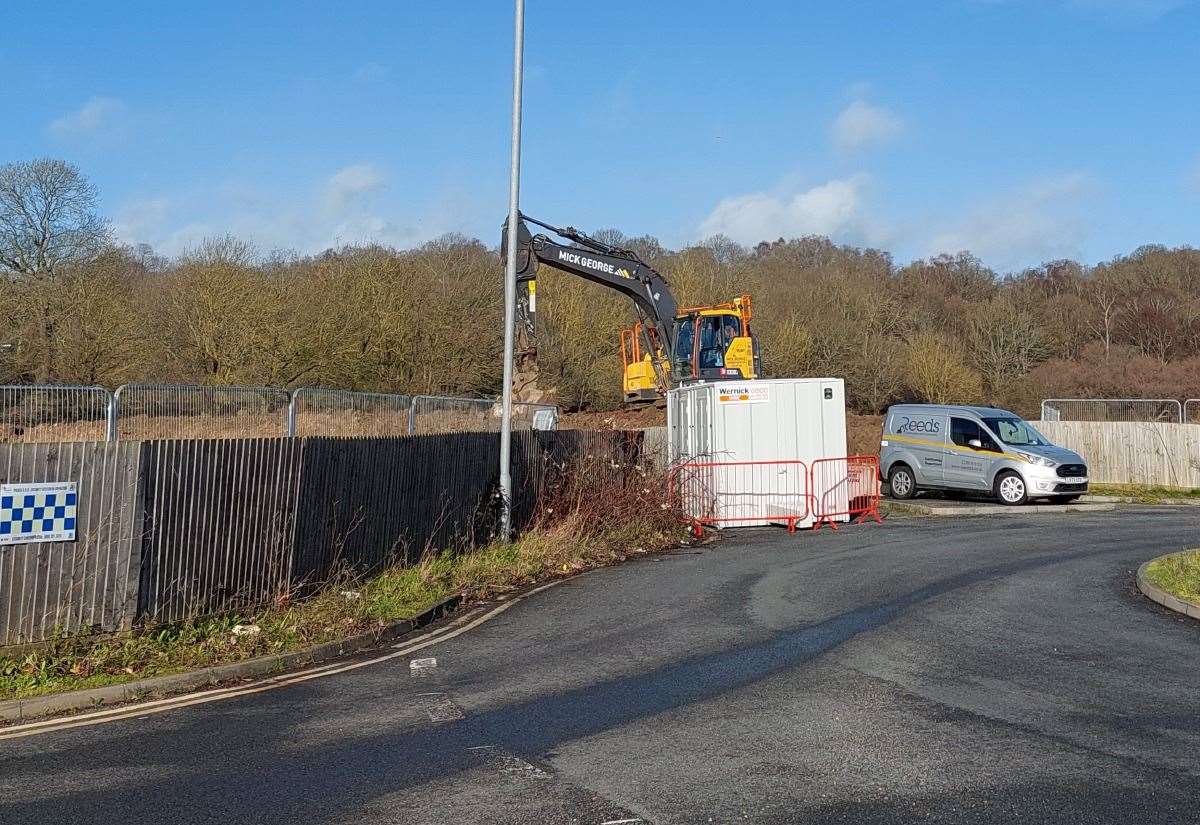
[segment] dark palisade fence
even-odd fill
[[[76,481],[80,493],[76,541],[0,546],[0,645],[35,642],[63,631],[127,629],[140,622],[178,621],[238,606],[259,605],[312,587],[345,570],[367,574],[398,561],[415,561],[426,549],[466,549],[493,536],[498,514],[498,433],[459,433],[378,438],[282,438],[124,442],[117,444],[0,444],[0,483]],[[567,466],[581,466],[598,481],[624,474],[640,459],[641,433],[527,431],[513,434],[514,520],[520,530],[534,517],[538,498]]]

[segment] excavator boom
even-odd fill
[[[540,263],[618,291],[633,300],[639,321],[622,335],[622,350],[625,360],[624,394],[627,401],[650,401],[671,386],[690,381],[724,377],[757,378],[757,350],[749,333],[750,305],[749,295],[723,305],[680,310],[665,278],[631,250],[606,244],[571,227],[557,227],[522,214],[518,223],[517,280],[527,288],[518,291],[518,309],[527,346],[525,360],[535,360],[536,272]],[[538,226],[569,242],[569,246],[542,233],[532,234],[527,224]],[[501,253],[506,253],[507,234],[503,235]]]

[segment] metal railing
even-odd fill
[[[103,387],[70,385],[0,385],[0,442],[19,443],[67,442],[76,441],[105,441],[112,399],[111,393]]]
[[[108,433],[109,440],[119,440],[276,437],[287,435],[288,409],[292,396],[285,390],[267,387],[126,384],[114,391]]]
[[[319,436],[375,437],[419,433],[498,431],[501,419],[498,400],[441,396],[414,396],[307,387],[291,391],[271,387],[126,384],[112,392],[102,387],[63,385],[0,385],[0,443]],[[553,405],[514,403],[513,422],[514,429],[556,429],[559,410]]]
[[[1153,422],[1179,423],[1184,420],[1182,404],[1177,399],[1046,399],[1041,402],[1041,419],[1047,421]]]
[[[422,395],[414,397],[409,413],[408,433],[439,433],[465,431],[499,431],[501,422],[501,405],[499,400]],[[551,414],[556,422],[558,408],[551,405],[514,403],[512,419],[514,429],[554,428],[538,422],[541,415]]]
[[[1185,401],[1183,411],[1183,419],[1184,423],[1191,423],[1200,424],[1200,398],[1190,399]]]
[[[293,391],[289,405],[287,434],[291,436],[391,436],[410,433],[410,413],[414,399],[409,395],[360,392],[344,390],[305,387]]]

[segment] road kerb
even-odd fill
[[[326,643],[302,650],[270,655],[183,673],[138,680],[109,686],[0,702],[0,722],[24,721],[58,713],[94,709],[101,706],[142,699],[148,696],[188,692],[229,681],[262,677],[279,673],[304,665],[314,664],[361,651],[395,639],[427,625],[454,611],[461,602],[461,594],[454,594],[412,618],[395,622],[381,629]]]
[[[1055,505],[1051,504],[1011,506],[981,502],[975,503],[944,505],[907,500],[900,503],[920,515],[933,517],[972,516],[1018,516],[1032,514],[1057,513],[1066,515],[1081,513],[1108,512],[1116,509],[1116,504],[1108,503],[1085,504],[1077,503]]]
[[[1162,589],[1149,580],[1145,572],[1148,566],[1162,556],[1146,562],[1139,566],[1136,575],[1136,583],[1139,590],[1148,598],[1166,608],[1196,619],[1200,619],[1200,604],[1195,603],[1178,597]]]

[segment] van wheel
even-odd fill
[[[1016,506],[1024,504],[1028,501],[1027,487],[1020,475],[1012,471],[1005,471],[996,476],[994,492],[1001,503],[1010,506]]]
[[[902,500],[912,499],[916,492],[916,483],[911,469],[906,464],[899,464],[891,469],[888,479],[888,490],[891,498]]]

